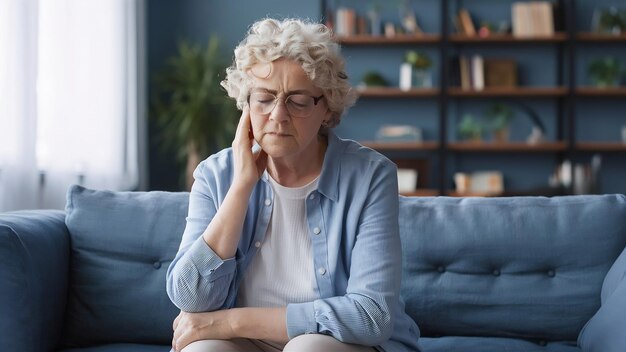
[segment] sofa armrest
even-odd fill
[[[2,309],[0,316],[0,351],[50,351],[54,350],[60,338],[67,295],[70,246],[69,234],[64,222],[65,216],[64,212],[59,210],[30,210],[4,213],[0,214],[0,305]]]
[[[612,266],[605,278],[602,289],[601,298],[601,307],[591,319],[586,324],[581,331],[578,338],[578,344],[584,352],[623,352],[626,345],[626,313],[626,272],[626,248]]]

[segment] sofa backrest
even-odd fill
[[[66,217],[65,221],[70,235],[71,252],[68,302],[62,347],[78,347],[117,342],[161,344],[170,345],[172,336],[172,323],[179,311],[170,301],[165,290],[166,270],[177,253],[184,228],[188,205],[188,194],[167,192],[118,192],[91,190],[78,186],[72,186],[67,193]]]
[[[400,227],[403,251],[403,270],[402,295],[406,302],[406,310],[418,324],[424,336],[453,335],[518,337],[532,339],[563,340],[575,340],[581,328],[600,306],[600,293],[604,277],[614,261],[626,245],[626,198],[622,195],[594,196],[486,198],[400,197]]]

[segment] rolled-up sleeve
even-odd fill
[[[393,163],[386,161],[381,163],[373,171],[369,186],[362,189],[366,194],[356,228],[356,240],[349,258],[341,258],[351,262],[346,295],[319,299],[312,302],[287,305],[287,330],[290,338],[307,333],[318,333],[330,335],[343,342],[375,346],[387,341],[393,333],[395,308],[398,303],[401,277],[401,250],[398,221],[398,195],[396,167]],[[348,219],[344,221],[357,221]]]
[[[217,204],[212,197],[205,168],[205,161],[196,168],[193,175],[195,180],[190,193],[189,206],[186,228],[183,234],[178,253],[168,268],[166,289],[169,297],[174,304],[183,311],[192,312],[213,311],[221,308],[224,304],[236,271],[236,263],[235,258],[220,258],[204,241],[202,235],[217,212]]]

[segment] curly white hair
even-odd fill
[[[332,31],[322,24],[296,19],[289,19],[279,20],[267,18],[256,22],[251,26],[246,37],[239,44],[235,49],[235,56],[233,64],[226,71],[226,78],[221,83],[230,97],[235,99],[239,109],[244,109],[253,81],[248,72],[252,67],[260,63],[270,63],[281,58],[290,59],[300,64],[303,70],[315,85],[322,90],[332,115],[325,127],[332,128],[339,124],[341,117],[346,109],[354,104],[356,100],[356,92],[350,85],[344,71],[345,61],[340,52],[340,47],[333,38]]]

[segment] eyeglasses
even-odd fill
[[[284,99],[284,103],[290,116],[298,118],[303,118],[308,117],[312,114],[313,110],[318,103],[324,96],[315,97],[302,94],[293,94],[288,96]],[[248,98],[248,102],[250,106],[250,112],[259,115],[266,115],[271,113],[277,105],[279,99],[276,95],[265,92],[253,92]]]

